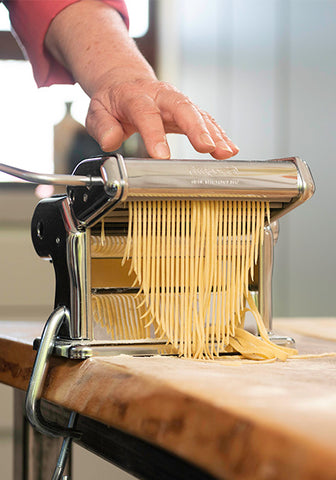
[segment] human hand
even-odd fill
[[[215,159],[226,159],[238,153],[238,149],[211,116],[200,109],[174,87],[166,83],[158,81],[152,69],[138,50],[133,40],[129,38],[127,30],[118,12],[105,3],[94,0],[81,0],[62,10],[53,20],[46,35],[45,44],[50,54],[66,68],[89,96],[91,100],[86,122],[87,129],[104,151],[115,151],[129,136],[138,131],[142,137],[149,155],[155,158],[170,158],[170,153],[166,137],[166,133],[178,133],[187,135],[194,148],[201,153],[210,153]]]
[[[186,134],[196,151],[203,153],[210,153],[215,159],[226,159],[238,153],[239,149],[228,137],[224,131],[208,113],[201,110],[184,95],[171,85],[151,78],[121,81],[116,84],[105,75],[106,79],[101,85],[98,91],[92,95],[86,122],[86,126],[90,135],[94,137],[104,151],[112,151],[117,149],[129,136],[138,131],[143,139],[148,153],[151,157],[165,159],[170,158],[170,152],[166,137],[166,133]]]

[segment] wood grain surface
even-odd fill
[[[98,357],[81,362],[52,358],[43,398],[110,426],[114,427],[159,446],[203,469],[218,479],[321,480],[336,479],[336,357],[297,359],[269,364],[218,362],[194,361],[169,357],[152,357],[138,358],[122,355],[114,357]],[[42,332],[41,323],[15,322],[0,322],[0,382],[26,390],[35,354],[32,350],[32,340]],[[300,353],[315,353],[336,352],[336,338],[329,340],[328,332],[335,331],[336,319],[321,319],[321,328],[317,328],[318,319],[287,320],[276,323],[277,330],[294,336]],[[316,339],[315,331],[320,333]]]

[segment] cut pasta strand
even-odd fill
[[[114,338],[142,338],[154,331],[157,337],[165,339],[177,348],[179,355],[199,359],[214,359],[224,352],[238,352],[244,357],[254,360],[283,360],[294,354],[295,350],[276,346],[269,339],[260,315],[249,291],[249,278],[253,277],[254,269],[258,259],[259,250],[263,243],[265,220],[269,220],[269,203],[261,201],[138,201],[129,204],[129,219],[128,236],[124,243],[124,253],[122,263],[131,258],[131,272],[135,273],[140,289],[138,296],[129,297],[125,294],[111,295],[105,299],[93,296],[94,319],[104,325]],[[256,337],[244,330],[244,318],[247,310],[251,311],[257,321],[260,337]],[[101,248],[108,249],[107,235]],[[99,250],[96,244],[95,251]]]

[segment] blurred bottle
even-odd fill
[[[63,174],[67,174],[72,172],[77,164],[82,160],[89,157],[99,155],[103,153],[98,144],[87,132],[84,126],[75,120],[71,114],[71,102],[65,103],[66,111],[64,118],[59,123],[54,126],[54,163],[55,173]]]

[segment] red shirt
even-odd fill
[[[70,73],[50,55],[44,46],[44,39],[50,24],[54,17],[62,10],[69,5],[79,0],[6,0],[4,2],[9,11],[12,25],[33,67],[33,71],[36,82],[38,86],[48,86],[56,83],[58,84],[75,83]],[[127,10],[124,0],[101,0],[110,5],[120,13],[128,27],[129,23]]]

